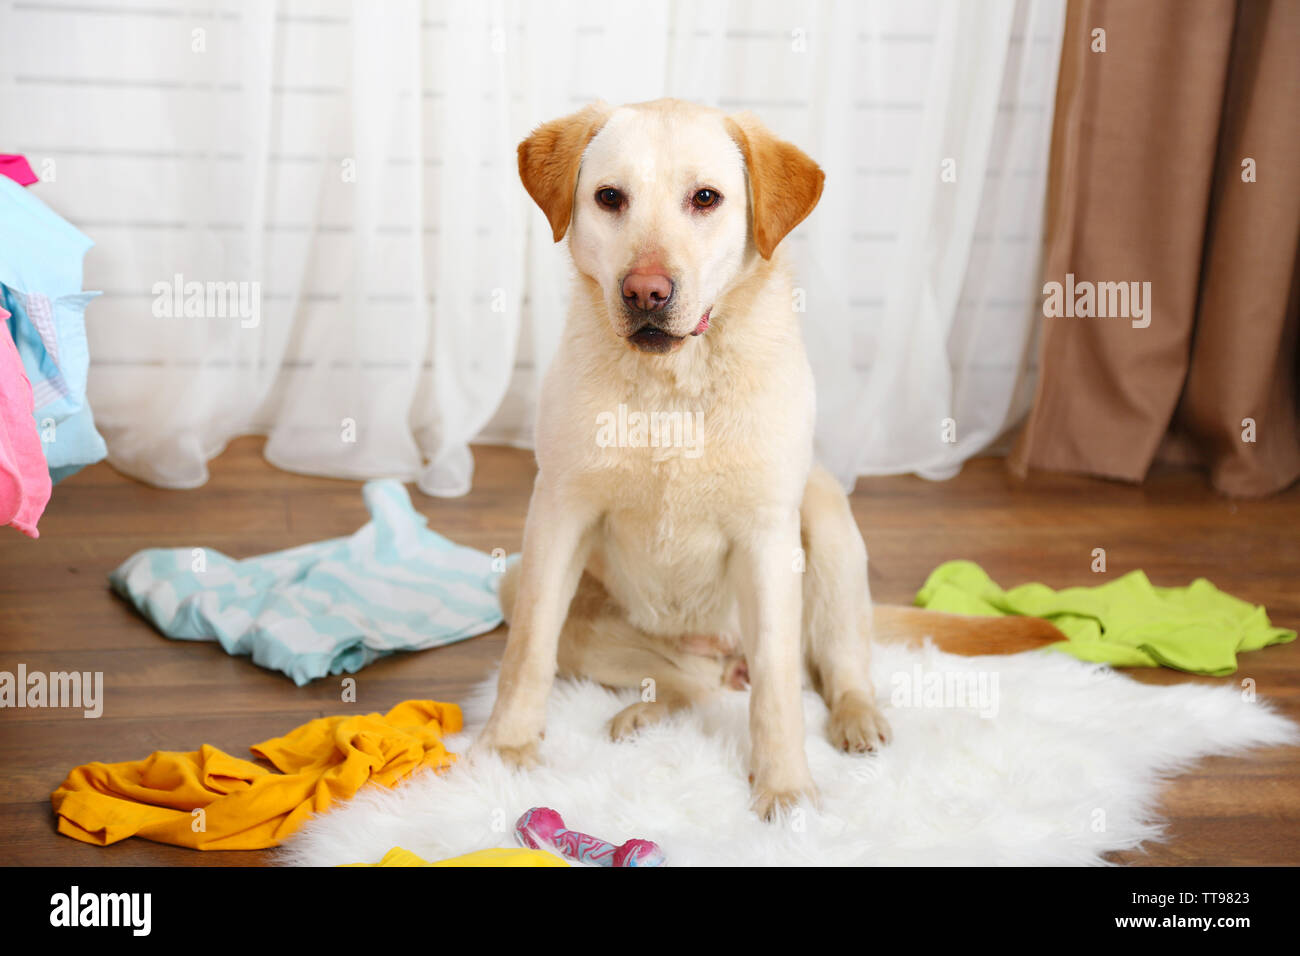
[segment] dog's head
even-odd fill
[[[798,148],[778,139],[748,113],[731,116],[674,99],[614,108],[598,102],[574,114],[542,125],[518,147],[520,176],[528,192],[547,215],[556,243],[568,233],[577,270],[599,286],[614,333],[638,350],[651,353],[671,353],[708,329],[714,305],[757,255],[769,260],[780,241],[813,210],[820,196],[825,174]]]

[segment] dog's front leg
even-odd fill
[[[526,520],[522,563],[507,645],[500,671],[497,697],[491,714],[475,746],[492,749],[509,762],[522,767],[536,762],[537,746],[544,730],[546,703],[556,672],[558,638],[586,561],[587,535],[595,515],[581,503],[563,499],[538,475]]]
[[[792,508],[757,524],[736,544],[734,573],[752,693],[750,705],[751,765],[755,812],[766,820],[806,798],[815,802],[818,796],[806,761],[802,699],[802,670],[800,657],[802,584],[795,559],[800,546],[798,512]]]

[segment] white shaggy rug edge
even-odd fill
[[[395,788],[366,787],[355,798],[313,819],[276,854],[281,865],[327,865],[376,861],[392,846],[402,846],[431,861],[496,846],[514,846],[513,823],[529,806],[552,806],[574,827],[615,843],[634,837],[658,841],[673,865],[1100,865],[1108,852],[1130,849],[1162,836],[1156,809],[1162,783],[1202,757],[1300,741],[1297,727],[1262,701],[1248,701],[1236,684],[1152,686],[1061,654],[1040,651],[1007,656],[961,657],[936,648],[878,647],[872,669],[895,739],[877,756],[848,756],[833,749],[825,739],[826,709],[814,693],[804,694],[809,763],[822,794],[822,809],[803,808],[775,824],[763,824],[750,811],[746,769],[748,692],[732,692],[619,744],[608,740],[605,722],[636,696],[584,682],[558,681],[551,697],[541,767],[523,773],[510,770],[492,755],[468,755],[445,774],[417,774]],[[495,696],[495,674],[462,702],[467,730],[448,739],[449,749],[465,755]]]

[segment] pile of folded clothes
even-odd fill
[[[82,292],[82,260],[93,242],[47,207],[24,187],[37,181],[28,163],[20,156],[0,155],[0,524],[8,524],[33,537],[55,482],[106,456],[106,445],[95,427],[86,392],[89,357],[84,320],[85,306],[97,293]]]

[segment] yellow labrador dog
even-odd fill
[[[828,737],[843,750],[866,753],[887,743],[890,729],[875,700],[868,666],[874,616],[867,583],[867,553],[843,490],[813,459],[814,387],[780,243],[817,205],[825,177],[816,162],[745,114],[731,116],[674,99],[614,108],[599,103],[542,126],[518,147],[519,174],[559,241],[567,235],[577,275],[564,339],[544,382],[536,431],[538,473],[526,522],[522,560],[502,579],[501,602],[511,627],[494,708],[478,743],[520,765],[534,762],[555,673],[653,692],[613,717],[610,730],[617,739],[723,688],[749,684],[753,809],[765,818],[817,794],[805,757],[801,697],[804,672],[829,707]],[[877,608],[886,630],[905,632],[927,627],[926,611]]]

